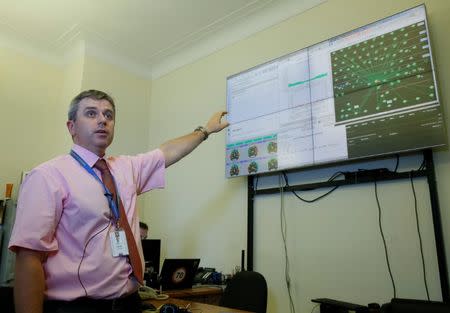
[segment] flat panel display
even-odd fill
[[[428,32],[425,6],[421,5],[309,47],[271,61],[227,78],[227,105],[229,126],[226,138],[226,177],[233,177],[317,165],[439,146],[447,144],[446,132],[439,98]]]

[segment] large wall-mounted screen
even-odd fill
[[[439,100],[427,25],[425,7],[421,5],[312,46],[279,58],[227,78],[227,104],[229,127],[227,131],[226,154],[226,176],[231,177],[269,172],[414,150],[445,145],[447,141],[442,110]]]

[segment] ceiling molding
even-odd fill
[[[213,35],[201,40],[177,53],[166,57],[153,64],[148,65],[150,70],[152,79],[156,79],[176,69],[205,57],[224,48],[229,45],[246,38],[254,34],[277,24],[289,18],[302,13],[329,0],[292,1],[290,0],[275,3],[256,13],[251,15],[249,19],[241,20],[229,27],[213,33]]]
[[[79,41],[84,39],[82,27],[77,23],[75,23],[65,31],[53,42],[49,45],[52,49],[59,51],[65,51],[78,43]]]
[[[169,46],[149,56],[145,60],[147,64],[153,64],[157,63],[166,57],[175,54],[188,46],[195,45],[199,41],[231,25],[244,18],[249,16],[255,12],[263,9],[272,3],[274,0],[256,0],[240,8],[213,22],[191,33],[179,40],[174,42]]]
[[[203,58],[225,47],[279,23],[289,18],[327,1],[325,0],[255,0],[242,7],[174,42],[168,46],[148,56],[139,51],[134,51],[79,23],[74,23],[64,31],[52,42],[41,42],[27,34],[19,34],[5,18],[0,18],[0,46],[15,50],[25,55],[38,58],[46,63],[62,67],[66,65],[76,58],[86,55],[95,57],[117,66],[145,79],[156,79],[174,70]]]
[[[85,41],[86,47],[85,51],[87,56],[92,56],[114,65],[118,67],[128,71],[142,78],[147,79],[151,79],[151,72],[143,64],[136,62],[132,59],[117,54],[111,53],[111,50],[103,45],[97,45],[91,41]]]

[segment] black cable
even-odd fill
[[[287,174],[284,172],[282,172],[283,176],[284,176],[285,182],[285,184],[286,182],[285,187],[289,187],[289,184]]]
[[[419,168],[418,167],[418,171],[423,170],[426,168],[426,162],[425,157],[424,157],[422,162]]]
[[[388,255],[387,246],[382,227],[381,218],[381,208],[378,197],[377,184],[376,178],[374,181],[375,191],[375,195],[378,208],[379,218],[378,217],[380,231],[383,242],[385,254],[386,261],[388,269],[388,270],[392,284],[394,293],[394,298],[396,298],[396,288],[391,269]]]
[[[321,195],[314,199],[310,200],[305,199],[298,195],[294,190],[290,190],[298,199],[304,202],[308,203],[312,203],[321,199],[326,196],[330,194],[338,188],[341,186],[337,185],[327,192]],[[343,172],[335,172],[328,180],[328,181],[332,181],[341,175],[345,175],[345,173]],[[286,183],[285,187],[290,187],[287,176],[285,172],[282,172],[283,175],[285,179]]]
[[[88,295],[87,291],[81,280],[80,274],[80,270],[82,262],[85,256],[86,249],[91,240],[106,229],[111,223],[111,220],[109,220],[108,224],[102,229],[96,233],[90,238],[89,238],[84,247],[83,253],[79,264],[78,266],[77,273],[78,279],[85,293],[86,298]]]
[[[287,248],[286,240],[287,242],[286,233],[286,226],[284,209],[283,198],[283,192],[284,188],[289,187],[289,184],[287,175],[285,172],[281,172],[284,178],[285,182],[285,186],[283,188],[281,180],[282,180],[281,174],[279,177],[279,181],[280,195],[282,199],[281,203],[280,218],[282,236],[284,245],[285,255],[285,275],[286,285],[287,285],[290,304],[290,310],[295,313],[295,307],[293,303],[291,292],[290,284],[289,269],[289,264]],[[328,195],[338,188],[340,186],[334,186],[331,190],[312,200],[307,200],[302,198],[293,190],[290,191],[299,199],[307,203],[311,203],[319,200],[324,197]],[[327,181],[333,181],[338,177],[345,174],[344,172],[338,171],[331,176]]]
[[[426,274],[426,270],[424,257],[422,241],[419,223],[418,211],[417,206],[417,199],[414,184],[412,174],[412,170],[410,173],[410,177],[411,187],[413,192],[414,200],[415,213],[416,219],[416,223],[419,240],[421,257],[422,262],[423,274],[424,283],[426,291],[428,301],[430,301],[429,291],[428,288]]]
[[[399,164],[399,154],[396,154],[396,165],[393,172],[397,172]]]
[[[318,197],[314,199],[310,200],[305,199],[300,197],[296,192],[292,190],[291,192],[299,199],[304,202],[308,203],[312,203],[319,200],[324,197],[330,194],[338,188],[341,186],[336,186],[332,188],[332,189]]]
[[[335,173],[328,179],[328,182],[333,181],[338,177],[342,175],[344,175],[347,173],[340,171],[339,171]]]
[[[257,176],[254,178],[256,178],[254,188],[254,192],[258,191],[257,190],[259,178],[259,175],[255,175]]]
[[[280,218],[281,230],[284,248],[285,258],[285,279],[288,292],[290,308],[290,311],[295,313],[295,308],[292,297],[291,292],[290,276],[289,275],[290,267],[288,255],[287,242],[287,236],[286,221],[284,207],[284,195],[282,183],[282,177],[283,176],[279,175],[280,200]],[[287,185],[287,180],[286,183]]]

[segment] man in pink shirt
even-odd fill
[[[74,143],[71,154],[63,155],[42,164],[31,171],[22,185],[19,196],[15,223],[8,248],[16,253],[15,284],[14,293],[17,313],[51,312],[140,312],[140,301],[137,291],[143,270],[132,266],[132,246],[137,243],[137,259],[143,260],[140,242],[139,221],[136,210],[136,196],[156,188],[163,188],[165,169],[191,152],[212,133],[219,132],[229,124],[221,118],[227,113],[222,111],[214,114],[204,127],[199,126],[190,134],[168,141],[155,150],[134,156],[105,157],[105,153],[114,138],[115,108],[113,99],[105,93],[97,90],[89,90],[81,93],[71,101],[69,110],[67,126]],[[115,183],[107,189],[107,178],[103,179],[104,170],[97,166],[104,159]],[[123,220],[118,220],[122,209],[128,222],[133,245],[125,244],[129,236],[125,236]]]

